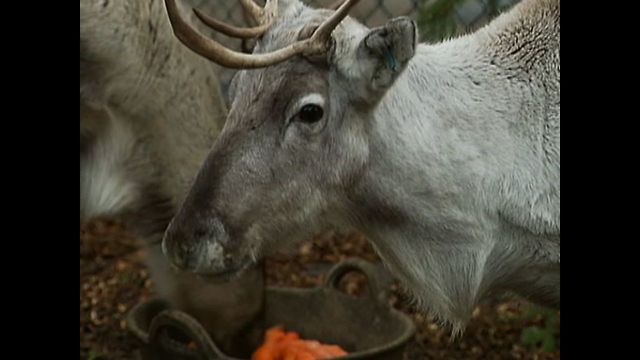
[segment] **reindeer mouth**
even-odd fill
[[[237,265],[227,268],[221,271],[203,270],[194,271],[197,277],[205,281],[215,283],[227,282],[231,282],[241,277],[242,274],[248,269],[256,264],[252,261],[248,259],[244,260]]]

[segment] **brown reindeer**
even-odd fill
[[[182,45],[173,35],[162,0],[80,0],[80,201],[81,219],[108,216],[121,218],[143,240],[147,250],[149,267],[157,291],[179,308],[198,318],[212,334],[215,341],[224,349],[243,348],[242,344],[233,344],[233,339],[246,339],[238,334],[252,322],[261,308],[263,281],[261,267],[256,267],[235,281],[224,283],[203,279],[193,274],[173,270],[159,249],[163,232],[182,202],[198,170],[223,126],[227,111],[213,65]]]

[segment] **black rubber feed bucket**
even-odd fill
[[[260,334],[272,326],[283,325],[287,331],[296,331],[303,338],[341,346],[350,354],[339,359],[370,359],[391,360],[402,359],[406,345],[415,333],[415,326],[409,317],[387,305],[388,295],[372,264],[358,259],[349,259],[334,266],[329,272],[323,285],[313,289],[304,289],[268,287],[265,296],[265,311],[260,326]],[[223,353],[210,338],[205,330],[195,319],[183,312],[170,308],[166,302],[160,299],[154,299],[134,307],[129,314],[128,321],[129,329],[143,344],[141,355],[144,360],[244,360]],[[368,295],[364,297],[352,297],[338,290],[337,286],[344,275],[353,271],[360,272],[367,276]],[[252,349],[257,349],[261,342],[261,337]]]

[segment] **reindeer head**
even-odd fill
[[[237,273],[270,251],[329,227],[354,226],[359,215],[355,209],[351,190],[357,186],[369,160],[368,134],[370,113],[405,68],[415,51],[417,40],[416,24],[407,18],[395,18],[380,28],[370,29],[346,16],[358,0],[346,0],[336,11],[309,8],[297,0],[267,0],[264,9],[250,0],[241,0],[241,4],[259,25],[252,28],[237,28],[220,22],[196,11],[199,18],[214,29],[231,36],[259,38],[252,54],[235,52],[200,34],[182,19],[174,0],[166,0],[167,9],[176,36],[195,52],[221,65],[240,69],[231,84],[232,104],[224,127],[199,173],[186,200],[166,231],[163,246],[165,253],[177,267],[203,274],[216,275]]]

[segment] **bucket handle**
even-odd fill
[[[223,354],[212,341],[207,332],[198,321],[189,315],[181,311],[175,310],[164,310],[156,315],[152,321],[149,328],[149,343],[158,346],[162,346],[165,350],[178,351],[182,353],[189,352],[189,355],[196,356],[201,360],[237,360]],[[170,328],[177,330],[196,343],[197,351],[189,351],[186,347],[178,349],[167,342],[172,341],[166,336],[161,336],[164,330]]]
[[[339,292],[338,287],[340,280],[347,274],[351,272],[359,272],[365,275],[369,292],[369,296],[374,298],[377,303],[386,306],[389,298],[388,287],[390,283],[389,279],[383,279],[382,274],[376,268],[373,263],[357,258],[350,258],[334,265],[329,271],[323,284],[324,288]]]

